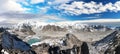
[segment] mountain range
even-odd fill
[[[24,21],[12,26],[13,27],[1,27],[0,30],[0,50],[2,54],[119,54],[119,39],[120,33],[119,29],[120,27],[112,28],[108,26],[99,24],[100,25],[93,25],[85,23],[82,23],[78,21],[73,21],[61,22],[49,23],[34,21]],[[16,50],[18,51],[15,51]]]

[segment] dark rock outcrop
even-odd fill
[[[17,38],[17,36],[9,33],[10,32],[5,31],[2,35],[2,48],[4,49],[1,49],[9,53],[10,54],[35,54],[31,49],[31,47],[26,43],[21,40],[22,39]],[[4,53],[3,52],[3,54],[4,54]]]
[[[66,35],[66,36],[63,41],[66,47],[67,45],[70,49],[71,48],[75,45],[80,46],[82,45],[82,42],[74,35],[69,33],[67,34]]]
[[[75,45],[71,48],[60,50],[60,54],[82,54],[81,49],[81,47]]]
[[[81,54],[89,54],[89,50],[88,46],[86,42],[83,42],[82,46],[81,47]]]
[[[5,31],[6,29],[7,28],[0,27],[0,33]]]
[[[116,30],[120,31],[120,27],[115,27],[115,31]]]
[[[70,34],[66,34],[66,38],[65,36],[62,41],[63,41],[63,44],[61,45],[55,46],[57,45],[50,45],[46,43],[41,44],[37,45],[33,45],[32,48],[37,54],[89,54],[89,50],[86,42],[83,42],[77,39],[77,37],[76,37],[72,34],[68,33]]]
[[[0,45],[0,54],[2,54],[1,50],[2,52],[2,48],[3,50],[1,43]]]
[[[49,51],[48,53],[50,46],[48,44],[42,43],[44,44],[40,44],[36,46],[37,45],[33,45],[32,48],[36,53],[37,54],[49,54]]]
[[[120,54],[118,51],[119,51],[120,41],[120,32],[118,31],[114,31],[114,32],[110,34],[104,38],[99,41],[98,41],[94,44],[93,44],[95,48],[98,52],[100,54]]]
[[[118,46],[117,46],[115,50],[115,54],[120,54],[120,45]]]
[[[61,49],[61,47],[59,46],[48,46],[50,45],[43,43],[45,44],[41,44],[37,46],[32,46],[34,50],[37,54],[89,54],[89,50],[87,46],[87,44],[86,46],[84,42],[83,45],[80,47],[75,45],[71,48]],[[84,46],[85,48],[86,49],[83,48]]]
[[[100,25],[89,25],[91,26],[87,26],[81,30],[91,32],[100,31],[104,31],[102,32],[107,31],[111,30],[112,29],[106,26]]]
[[[82,46],[83,44],[83,42],[78,39],[75,35],[69,33],[67,34],[66,35],[66,36],[63,41],[64,43],[63,42],[64,45],[60,47],[60,54],[81,54],[82,53],[81,49],[82,47],[86,47],[87,46]]]
[[[2,47],[2,36],[1,35],[7,28],[0,27],[0,54],[2,54],[2,52],[1,52],[3,48]]]

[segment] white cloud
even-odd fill
[[[71,0],[53,0],[55,1],[51,3],[53,4],[57,4],[68,3],[69,1],[73,1]]]
[[[91,14],[104,12],[111,11],[112,12],[116,12],[120,11],[120,1],[118,1],[114,4],[110,3],[104,5],[101,3],[97,4],[96,2],[92,1],[88,3],[87,3],[80,1],[76,2],[78,1],[75,1],[71,4],[62,4],[55,9],[61,10],[65,10],[63,12],[67,14],[74,15],[87,14]]]
[[[50,7],[49,6],[43,7],[41,7],[37,6],[38,10],[39,8],[39,13],[42,13],[43,14],[47,12]]]
[[[2,22],[6,20],[5,18],[1,17],[0,18],[0,22]]]
[[[9,12],[0,14],[0,26],[1,24],[4,25],[5,24],[10,25],[8,24],[12,25],[10,24],[16,24],[23,21],[28,20],[39,21],[44,22],[51,21],[55,22],[56,21],[64,21],[68,19],[65,19],[58,17],[54,15],[45,15],[37,14],[33,14],[23,13],[17,12],[13,13],[15,12],[10,13],[12,12],[8,13]],[[9,19],[9,20],[8,21],[8,19]]]
[[[51,5],[63,4],[63,3],[67,3],[74,0],[30,0],[30,2],[31,4],[43,3],[46,2]],[[22,0],[22,2],[26,2],[25,0]],[[20,0],[21,1],[21,0]]]
[[[25,11],[27,9],[22,8],[22,6],[16,2],[18,1],[16,0],[0,0],[0,14],[1,12],[14,11]]]
[[[26,13],[28,11],[28,13],[31,13],[32,11],[34,12],[33,10],[35,10],[35,13],[37,11],[37,13],[40,13],[40,14],[43,13],[43,14],[46,13],[49,9],[53,9],[54,8],[54,6],[57,6],[61,4],[67,3],[74,0],[30,0],[30,2],[27,1],[27,0],[17,0],[19,2],[22,3],[22,6],[27,9]],[[42,3],[43,4],[43,6],[40,6],[41,4],[38,4],[38,3]],[[25,6],[27,6],[26,8]],[[34,5],[34,4],[36,4]],[[28,8],[28,7],[30,7]],[[37,4],[37,5],[36,5]],[[30,12],[29,12],[30,11]]]
[[[31,0],[32,5],[33,4],[38,3],[43,3],[45,1],[43,0]]]
[[[67,19],[61,18],[54,15],[41,15],[37,14],[39,15],[34,14],[30,14],[20,13],[3,13],[5,14],[1,14],[0,17],[1,21],[0,19],[0,25],[11,25],[16,24],[23,21],[27,20],[38,21],[44,22],[48,22],[49,20],[55,22],[61,22],[70,21]],[[85,23],[111,23],[115,22],[116,23],[120,23],[120,19],[96,19],[94,20],[78,20],[78,22]],[[92,16],[92,18],[93,18],[93,17]],[[96,18],[96,17],[95,16],[95,18]],[[8,21],[8,19],[9,19],[9,20]],[[72,20],[72,22],[73,22],[73,21]]]
[[[110,23],[115,22],[120,22],[120,19],[96,19],[92,20],[83,20],[80,22],[85,22],[83,23],[87,22],[91,23],[89,22],[93,23],[91,22],[96,23],[108,23],[112,22]]]
[[[57,4],[67,3],[68,2],[73,0],[48,0],[48,2],[47,0],[48,4],[52,5]],[[31,0],[31,4],[42,3],[46,2],[44,1],[46,0]]]

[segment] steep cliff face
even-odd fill
[[[21,32],[28,35],[35,35],[35,33],[32,29],[32,28],[33,27],[28,24],[22,24],[22,25],[17,27],[20,29],[15,29],[16,31],[20,31]]]
[[[120,54],[120,32],[118,32],[115,37],[114,37],[112,42],[109,46],[107,50],[106,49],[105,54]]]
[[[33,47],[32,48],[36,53],[37,54],[50,54],[49,51],[50,47],[51,46],[45,43],[42,44],[36,45],[31,46]]]
[[[2,35],[2,41],[1,46],[2,44],[1,48],[2,46],[2,51],[0,51],[4,54],[8,53],[9,54],[34,54],[34,53],[31,49],[31,48],[28,44],[24,42],[20,39],[16,37],[17,36],[9,33],[10,32],[5,31]]]
[[[118,31],[114,31],[114,32],[110,34],[104,38],[99,41],[95,42],[93,45],[97,51],[98,54],[120,54],[118,51],[119,51],[120,39],[120,32]]]
[[[1,50],[2,52],[2,48],[3,50],[1,43],[0,45],[0,54],[2,54]]]
[[[114,49],[114,54],[120,54],[120,45],[118,46]],[[113,51],[112,50],[112,52],[113,52]]]

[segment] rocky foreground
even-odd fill
[[[35,43],[31,45],[30,45],[22,40],[18,38],[18,35],[10,33],[11,32],[5,31],[1,33],[0,42],[0,54],[120,54],[120,33],[119,31],[115,31],[108,35],[104,38],[98,41],[94,42],[85,42],[81,41],[74,35],[69,33],[65,35],[65,37],[58,39],[54,40],[56,39],[47,39],[40,42]]]

